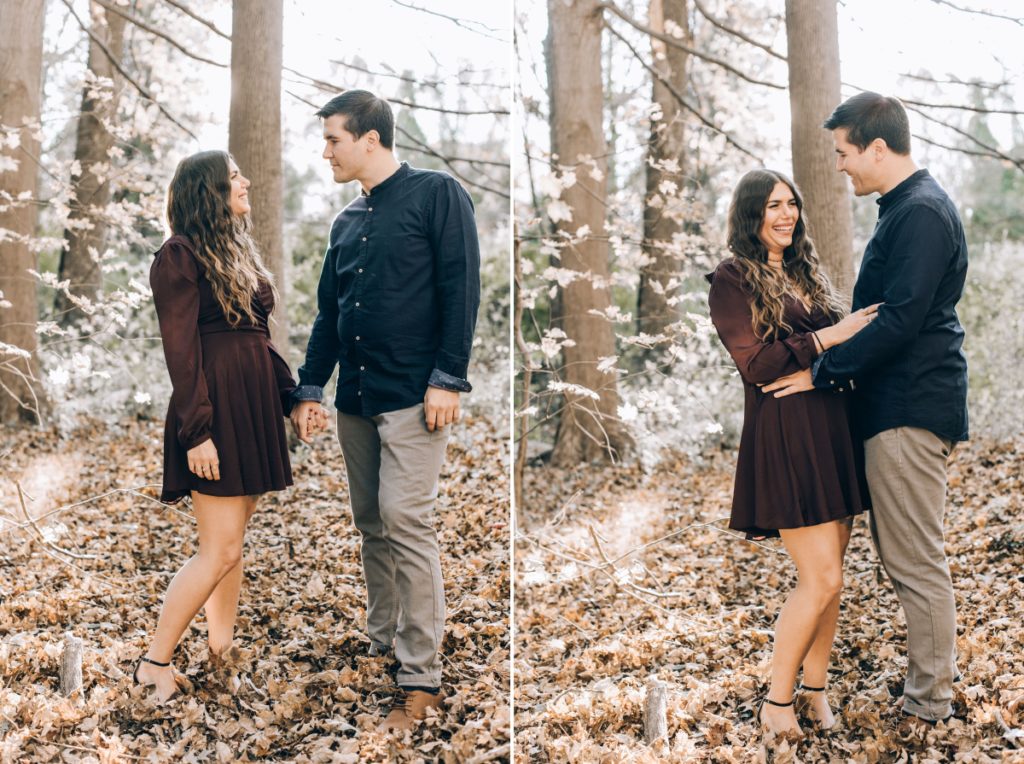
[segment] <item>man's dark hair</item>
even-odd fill
[[[345,116],[345,130],[354,135],[357,140],[371,130],[377,130],[381,145],[389,150],[393,149],[394,139],[394,118],[390,105],[383,99],[366,90],[349,90],[333,98],[317,111],[315,116],[324,119],[339,114]]]
[[[901,102],[897,98],[884,96],[873,92],[862,92],[848,99],[837,107],[824,123],[823,127],[829,130],[844,128],[848,130],[847,141],[856,146],[862,151],[876,138],[882,138],[890,150],[901,155],[908,155],[910,151],[910,130],[907,114]]]

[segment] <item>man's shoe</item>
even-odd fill
[[[405,690],[400,688],[395,698],[391,711],[378,728],[381,731],[395,730],[401,732],[413,729],[416,721],[425,718],[428,707],[440,710],[443,700],[441,692],[433,693],[422,690]]]

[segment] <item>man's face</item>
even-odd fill
[[[367,157],[367,139],[370,134],[365,134],[359,139],[345,129],[346,116],[339,114],[326,117],[323,124],[323,134],[325,145],[322,157],[329,161],[335,182],[346,183],[358,178],[365,164]]]
[[[836,170],[845,173],[850,177],[855,196],[865,196],[877,191],[879,186],[877,175],[878,171],[876,152],[872,144],[863,150],[847,141],[848,132],[847,128],[837,128],[832,131],[836,154]]]

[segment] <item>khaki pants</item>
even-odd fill
[[[909,427],[900,427],[884,431],[865,441],[866,472],[873,508],[870,514],[870,529],[879,556],[904,609],[907,625],[908,668],[904,688],[904,711],[931,720],[944,719],[951,714],[952,683],[956,670],[955,661],[956,613],[951,577],[944,549],[943,527],[947,460],[953,445],[927,430]]]
[[[425,426],[423,404],[371,417],[353,416],[338,412],[338,433],[346,467],[354,522],[362,537],[361,554],[367,590],[367,628],[374,653],[393,646],[400,668],[397,677],[399,685],[437,687],[441,684],[440,646],[445,622],[445,604],[438,543],[432,515],[438,490],[438,481],[451,426],[431,432]]]

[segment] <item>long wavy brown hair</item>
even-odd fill
[[[728,213],[727,244],[752,295],[752,325],[755,333],[762,341],[776,338],[780,332],[792,332],[792,327],[785,319],[786,296],[802,297],[821,309],[835,321],[845,315],[846,309],[840,297],[820,268],[819,259],[806,229],[802,196],[793,182],[783,174],[765,169],[749,171],[742,177],[733,194]],[[794,228],[792,243],[783,251],[783,269],[777,269],[768,264],[768,251],[759,234],[764,221],[766,205],[778,182],[786,184],[792,192],[800,214]]]
[[[253,302],[261,281],[267,282],[277,297],[272,274],[265,266],[259,251],[250,234],[251,222],[249,215],[237,216],[231,210],[230,156],[227,152],[214,150],[196,153],[182,160],[178,165],[168,190],[167,215],[173,233],[187,237],[193,244],[196,256],[229,323],[236,327],[244,317],[256,324]]]

